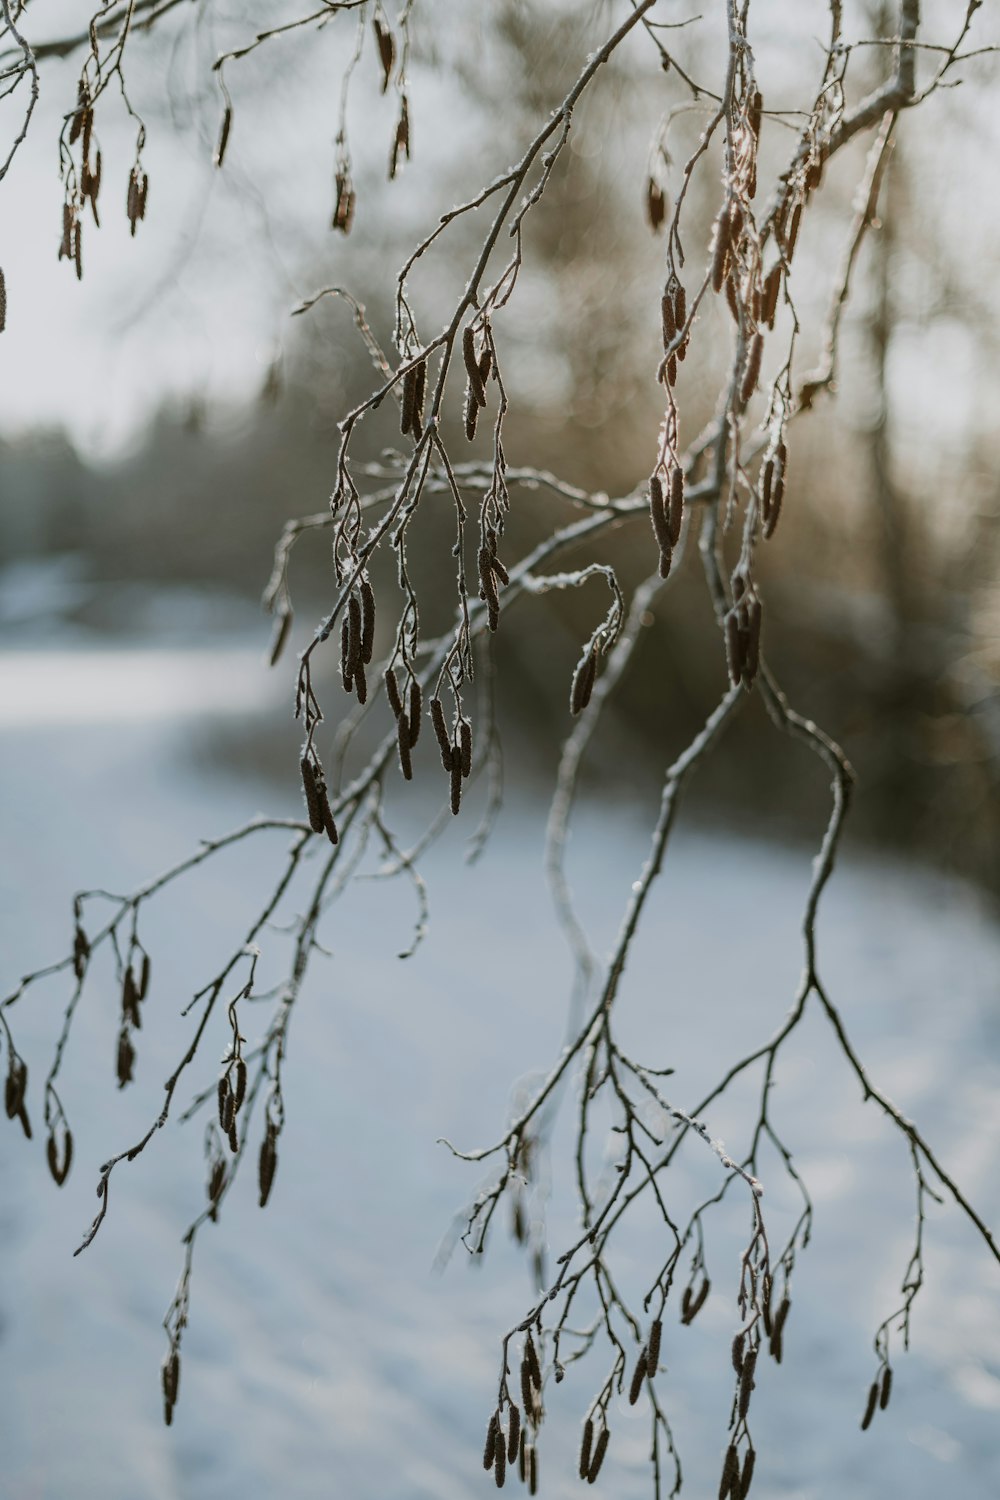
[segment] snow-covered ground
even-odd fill
[[[44,1170],[39,1082],[66,991],[57,979],[15,1008],[16,1035],[32,1069],[33,1143],[4,1120],[0,1140],[0,1493],[4,1500],[304,1500],[458,1500],[494,1488],[478,1461],[494,1396],[499,1336],[524,1314],[531,1294],[526,1271],[500,1232],[482,1264],[430,1269],[441,1236],[479,1178],[434,1142],[486,1143],[503,1123],[513,1081],[547,1065],[560,1045],[570,967],[545,894],[541,857],[544,810],[513,795],[486,855],[472,872],[459,857],[474,815],[425,860],[432,926],[416,958],[400,963],[414,920],[410,890],[364,881],[330,914],[325,939],[333,955],[314,968],[292,1027],[280,1165],[266,1212],[245,1180],[199,1239],[175,1426],[163,1428],[159,1384],[163,1317],[181,1265],[180,1233],[202,1200],[201,1123],[167,1129],[136,1164],[117,1170],[108,1221],[86,1254],[71,1256],[94,1211],[98,1164],[153,1118],[159,1086],[175,1059],[176,1011],[236,943],[284,840],[273,833],[208,867],[147,915],[154,976],[133,1088],[114,1088],[116,989],[99,969],[66,1065],[65,1100],[76,1130],[76,1164],[60,1192]],[[754,1407],[758,1498],[984,1500],[1000,1492],[1000,1271],[954,1208],[930,1206],[926,1286],[915,1309],[912,1353],[898,1356],[892,1406],[862,1435],[857,1422],[873,1367],[871,1333],[895,1300],[912,1239],[914,1201],[906,1151],[851,1080],[820,1016],[810,1017],[781,1069],[773,1108],[817,1202],[814,1242],[799,1259],[784,1364],[761,1369]],[[123,891],[257,810],[292,812],[296,799],[194,766],[185,752],[196,713],[248,707],[253,695],[237,661],[131,652],[94,658],[44,652],[0,656],[1,984],[65,951],[72,890],[96,884]],[[899,865],[851,862],[849,851],[822,908],[820,957],[828,985],[874,1075],[921,1126],[991,1224],[1000,1223],[1000,933],[971,893]],[[657,1065],[674,1064],[673,1098],[692,1106],[726,1061],[769,1033],[785,1012],[799,975],[797,928],[811,855],[706,835],[682,825],[626,973],[620,1024]],[[691,1497],[714,1494],[730,1399],[736,1228],[722,1215],[709,1232],[713,1295],[691,1329],[667,1324],[659,1389],[675,1425]],[[644,852],[646,808],[589,811],[573,836],[571,871],[598,951],[607,949]],[[549,1390],[540,1454],[541,1494],[553,1500],[579,1492],[574,1459],[581,1417],[600,1377],[596,1363]],[[614,1439],[594,1495],[637,1500],[650,1496],[645,1399],[614,1412]],[[618,1250],[625,1283],[657,1264],[656,1225],[640,1221]],[[746,1094],[708,1118],[737,1155]],[[569,1199],[555,1192],[550,1247],[557,1254],[571,1228]],[[778,1173],[771,1194],[777,1232],[788,1218]],[[556,1134],[554,1176],[564,1177],[566,1136]],[[141,685],[147,711],[124,713]],[[681,1163],[680,1187],[701,1168]]]

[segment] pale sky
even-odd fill
[[[43,65],[41,99],[30,134],[0,190],[0,258],[8,288],[7,330],[0,339],[0,432],[8,436],[42,424],[62,424],[88,454],[110,453],[128,443],[158,404],[171,393],[238,402],[256,393],[280,341],[291,333],[289,309],[320,285],[355,280],[369,246],[391,243],[430,225],[464,183],[472,186],[506,165],[511,143],[494,142],[483,169],[475,159],[476,136],[466,94],[425,67],[413,67],[410,86],[415,162],[398,183],[385,185],[385,164],[398,106],[393,94],[381,98],[370,34],[355,76],[349,118],[360,202],[355,231],[348,241],[330,231],[339,78],[355,44],[355,18],[346,14],[324,29],[278,39],[226,71],[236,107],[224,171],[210,165],[223,108],[209,70],[223,38],[247,40],[255,29],[246,5],[236,5],[228,18],[218,7],[205,9],[201,31],[191,30],[192,11],[184,5],[175,13],[190,40],[175,54],[137,38],[129,72],[130,91],[149,128],[143,163],[150,179],[148,216],[132,240],[124,211],[133,133],[120,101],[109,91],[99,106],[98,127],[104,158],[100,231],[88,219],[83,238],[84,282],[78,285],[70,263],[57,263],[62,199],[57,150],[58,117],[73,106],[80,58]],[[986,128],[963,130],[959,113],[955,152],[941,159],[928,186],[928,218],[936,234],[981,254],[995,236],[996,204],[974,184],[995,179],[995,151]],[[964,334],[946,329],[932,364],[917,359],[900,373],[912,391],[914,428],[969,412],[969,393],[985,399]],[[826,5],[805,3],[790,15],[786,0],[766,0],[756,7],[761,33],[780,19],[785,53],[800,56],[825,27]],[[432,0],[447,46],[467,46],[478,22],[452,0]],[[904,128],[933,152],[934,133],[961,100],[931,101]],[[87,7],[65,0],[46,10],[47,35],[78,29]],[[956,9],[945,0],[927,0],[925,34],[946,34]],[[0,132],[6,138],[21,110],[21,93],[0,106]],[[302,12],[269,4],[270,24]],[[994,304],[991,274],[982,281],[984,300]],[[958,372],[942,382],[943,367]]]
[[[281,339],[290,334],[290,309],[322,284],[350,280],[364,235],[372,237],[374,213],[381,215],[375,239],[395,234],[401,214],[412,215],[415,171],[386,188],[384,171],[399,105],[393,93],[381,98],[370,36],[357,71],[349,117],[360,203],[351,239],[330,231],[339,79],[355,43],[354,18],[346,15],[324,30],[271,43],[273,61],[294,64],[295,73],[266,65],[267,47],[226,73],[236,106],[224,170],[211,165],[223,107],[209,68],[219,46],[203,40],[198,73],[181,54],[167,71],[164,50],[137,45],[129,74],[130,94],[148,124],[143,164],[150,181],[147,217],[132,240],[125,213],[135,130],[110,90],[99,104],[97,123],[103,158],[99,231],[86,214],[81,285],[69,261],[58,262],[63,197],[58,171],[59,116],[74,105],[79,60],[44,64],[41,99],[28,137],[0,190],[0,262],[7,276],[8,314],[0,349],[3,388],[0,431],[9,435],[40,424],[63,423],[83,450],[99,454],[119,448],[164,397],[178,392],[237,402],[257,392]],[[453,146],[424,110],[428,77],[414,69],[410,91],[424,174]],[[0,129],[6,137],[20,108],[20,94],[0,107]],[[203,87],[190,95],[184,84],[196,76]],[[255,33],[249,20],[238,31],[243,40]]]

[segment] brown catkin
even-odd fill
[[[759,332],[752,337],[750,344],[740,392],[743,403],[748,402],[756,387],[760,374],[763,350],[763,335]]]
[[[224,113],[214,160],[214,164],[217,168],[221,168],[223,164],[230,133],[232,118],[232,106],[227,106]]]
[[[74,930],[73,955],[73,965],[75,977],[79,980],[83,977],[90,952],[89,940],[78,922]]]
[[[26,1067],[20,1059],[12,1059],[5,1083],[5,1108],[8,1118],[13,1119],[22,1107],[25,1093],[27,1072]]]
[[[262,1209],[267,1205],[275,1173],[277,1160],[276,1141],[274,1132],[269,1125],[262,1144],[259,1157],[259,1205]]]
[[[135,1052],[127,1032],[123,1029],[119,1034],[117,1054],[117,1076],[119,1087],[123,1088],[127,1083],[132,1081]],[[18,1110],[11,1112],[8,1108],[8,1113],[12,1117]]]
[[[409,730],[409,744],[411,749],[415,746],[419,738],[422,721],[422,691],[419,681],[415,678],[411,678],[409,692],[409,708],[408,712]]]
[[[773,1329],[771,1310],[772,1279],[769,1274],[765,1272],[763,1280],[762,1302],[761,1307],[765,1335],[770,1339]]]
[[[122,1011],[124,1019],[137,1027],[141,1025],[138,1009],[138,999],[134,976],[130,966],[125,969],[122,993]]]
[[[289,636],[293,620],[293,612],[289,609],[285,609],[278,615],[276,619],[269,651],[268,662],[271,667],[276,665],[283,651]]]
[[[491,552],[487,545],[482,545],[479,550],[478,557],[478,570],[482,597],[490,607],[498,607],[498,596],[496,579],[492,565],[493,560]]]
[[[662,1318],[656,1318],[651,1326],[647,1346],[647,1368],[651,1380],[658,1370],[662,1332]]]
[[[337,172],[335,179],[335,204],[332,222],[332,227],[346,235],[350,233],[353,223],[356,206],[356,196],[348,169],[345,168]]]
[[[457,816],[460,810],[462,786],[461,764],[456,756],[452,762],[450,774],[450,802],[452,814]]]
[[[472,391],[469,387],[466,394],[464,422],[467,440],[471,442],[475,437],[479,408]]]
[[[532,1336],[529,1332],[525,1341],[524,1350],[524,1359],[528,1367],[531,1378],[535,1387],[540,1390],[542,1383],[542,1376],[540,1364]]]
[[[361,705],[365,704],[367,697],[367,681],[365,669],[363,662],[359,659],[354,675],[354,684],[358,700]]]
[[[721,291],[725,280],[729,257],[730,235],[729,212],[727,206],[723,206],[715,222],[711,276],[713,290],[717,294]]]
[[[452,742],[447,728],[443,706],[440,699],[436,696],[431,699],[430,708],[432,725],[439,745],[444,771],[450,771],[452,766]]]
[[[392,150],[390,155],[389,172],[390,181],[395,178],[401,153],[405,155],[406,159],[410,160],[410,137],[407,99],[404,93],[402,98],[400,116],[396,129]]]
[[[510,1406],[508,1439],[507,1444],[507,1455],[508,1461],[512,1466],[518,1456],[521,1425],[520,1418],[520,1410],[516,1404],[512,1402]]]
[[[360,585],[361,629],[361,659],[366,664],[371,663],[374,647],[375,621],[375,602],[374,593],[368,578],[362,578]]]
[[[589,1416],[584,1425],[579,1460],[579,1474],[582,1479],[587,1478],[590,1465],[593,1437],[593,1421]]]
[[[335,846],[339,843],[339,834],[332,811],[329,804],[328,799],[324,801],[324,830],[330,843]]]
[[[353,676],[349,669],[348,663],[349,657],[350,632],[348,618],[346,614],[342,617],[341,634],[341,671],[344,690],[350,692],[353,686]]]
[[[762,93],[756,88],[750,100],[748,115],[748,123],[755,138],[759,138],[761,128],[763,107]]]
[[[361,607],[357,596],[352,593],[348,600],[348,614],[347,669],[350,676],[356,676],[362,666],[362,626]]]
[[[491,1416],[486,1437],[483,1458],[483,1464],[484,1470],[489,1471],[493,1466],[496,1448],[496,1437],[499,1424],[498,1414],[496,1410]]]
[[[782,1300],[774,1320],[772,1335],[773,1338],[780,1338],[790,1310],[790,1300],[786,1294]]]
[[[757,1357],[757,1349],[751,1349],[744,1360],[741,1375],[738,1406],[739,1417],[742,1421],[746,1416],[749,1409],[751,1395],[754,1388],[754,1374]]]
[[[322,832],[324,827],[322,807],[318,790],[315,763],[307,756],[302,756],[300,766],[310,828],[317,833]]]
[[[498,1423],[495,1435],[494,1460],[494,1475],[497,1488],[502,1488],[504,1484],[506,1475],[506,1448],[504,1434]]]
[[[737,614],[734,610],[730,610],[725,618],[726,652],[728,669],[731,682],[733,686],[738,685],[741,679],[743,670],[743,641]]]
[[[179,1356],[176,1349],[172,1349],[165,1359],[161,1368],[161,1377],[164,1396],[167,1403],[171,1406],[176,1403],[179,1385]]]
[[[872,1382],[869,1390],[865,1409],[860,1426],[862,1431],[868,1430],[874,1415],[879,1396],[879,1384],[877,1380]]]
[[[663,190],[659,184],[651,176],[647,179],[646,202],[646,209],[647,217],[650,227],[655,232],[661,227],[664,221],[666,210],[666,202]]]
[[[647,1372],[647,1350],[642,1350],[636,1364],[629,1390],[628,1399],[630,1405],[634,1406],[638,1401]]]
[[[769,273],[764,283],[761,308],[762,320],[768,327],[773,329],[776,315],[782,268],[780,262],[776,262]]]
[[[739,326],[740,320],[740,311],[739,307],[736,282],[734,276],[731,274],[726,277],[725,284],[725,289],[727,304],[734,322]]]
[[[9,1062],[8,1072],[5,1085],[5,1107],[9,1118],[13,1118],[17,1113],[23,1102],[26,1090],[27,1078],[27,1066],[21,1058],[11,1055]]]
[[[310,824],[314,832],[326,832],[332,844],[338,843],[338,835],[330,806],[323,773],[321,766],[304,756],[301,763]],[[359,668],[359,672],[363,673],[363,668]]]
[[[733,1368],[736,1374],[740,1375],[742,1371],[744,1358],[744,1336],[741,1332],[733,1337],[731,1349],[731,1357]]]
[[[413,776],[410,750],[411,738],[409,720],[406,712],[402,711],[397,718],[397,733],[399,760],[402,773],[405,780],[410,781]]]
[[[69,145],[74,144],[79,137],[83,129],[87,108],[88,93],[85,80],[81,79],[78,83],[78,107],[73,115],[69,135]]]
[[[580,714],[589,703],[596,678],[596,653],[590,650],[577,666],[572,682],[570,698],[570,709],[573,716]]]
[[[391,667],[386,670],[384,678],[386,689],[387,699],[394,715],[397,719],[402,711],[402,704],[395,672]]]
[[[739,1481],[738,1500],[744,1500],[749,1491],[752,1480],[755,1462],[755,1451],[752,1447],[747,1452],[744,1458],[742,1470]]]
[[[469,383],[469,390],[477,406],[486,407],[486,395],[475,352],[475,343],[472,325],[467,325],[463,333],[463,355]]]
[[[773,458],[769,458],[763,468],[760,483],[760,508],[762,523],[766,528],[770,515],[772,489],[775,466]]]
[[[689,1321],[693,1321],[694,1318],[701,1309],[708,1297],[710,1290],[710,1279],[706,1276],[699,1289],[698,1293],[693,1296],[690,1304],[689,1317]]]
[[[730,1443],[725,1456],[719,1490],[719,1500],[726,1500],[733,1495],[734,1489],[738,1487],[740,1478],[739,1459],[737,1445]]]
[[[53,1179],[58,1186],[62,1186],[66,1179],[72,1158],[72,1136],[67,1127],[64,1136],[64,1155],[60,1163],[58,1148],[54,1134],[48,1137],[46,1148],[47,1163]]]
[[[519,1478],[523,1484],[527,1476],[527,1454],[526,1429],[522,1426],[520,1433],[520,1437],[518,1453],[518,1464]]]
[[[883,1410],[887,1408],[890,1399],[892,1386],[892,1368],[886,1364],[882,1377],[879,1399],[879,1407]]]
[[[225,1161],[220,1158],[213,1163],[207,1189],[209,1200],[213,1205],[217,1205],[226,1181]]]
[[[400,429],[402,435],[407,435],[413,429],[416,404],[416,397],[417,385],[415,368],[410,368],[403,377],[401,401],[401,414]]]
[[[59,260],[72,257],[73,213],[71,204],[67,201],[63,206],[63,234],[59,252]]]
[[[654,473],[649,480],[649,499],[650,515],[655,537],[661,552],[672,550],[668,520],[664,504],[663,486],[658,474]]]
[[[683,284],[678,283],[674,293],[674,310],[678,329],[683,328],[686,322],[686,292]]]
[[[395,59],[395,43],[392,33],[383,23],[377,15],[372,22],[383,75],[381,86],[381,93],[386,93],[390,81]]]
[[[794,254],[802,215],[802,203],[797,203],[793,211],[786,246],[786,258],[790,262]]]
[[[245,1098],[247,1082],[247,1068],[245,1060],[241,1057],[237,1060],[236,1067],[235,1108],[237,1112],[241,1107]]]
[[[673,298],[668,292],[664,292],[661,301],[661,321],[664,352],[668,349],[677,332],[677,324]]]
[[[595,1483],[603,1463],[610,1438],[610,1430],[606,1425],[602,1430],[597,1441],[587,1475],[587,1481],[591,1484]]]
[[[675,384],[677,376],[677,358],[676,354],[671,354],[667,360],[666,365],[666,372],[668,384],[672,389]]]
[[[669,538],[672,546],[676,546],[679,540],[683,521],[684,487],[684,472],[677,463],[671,467],[669,491],[670,495],[667,519]]]
[[[487,344],[479,357],[477,364],[480,379],[483,385],[485,394],[485,386],[492,370],[493,360],[491,348]]]
[[[537,1449],[533,1444],[529,1450],[528,1461],[528,1486],[530,1495],[536,1495],[538,1490],[537,1455]]]
[[[522,1401],[524,1406],[526,1415],[529,1421],[534,1410],[535,1400],[530,1371],[526,1360],[522,1359],[520,1371]]]
[[[459,762],[462,777],[467,779],[471,773],[473,741],[471,724],[463,719],[459,726]]]

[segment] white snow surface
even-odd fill
[[[207,866],[143,919],[154,970],[134,1085],[122,1094],[113,1086],[117,991],[106,967],[96,966],[66,1063],[64,1099],[76,1132],[76,1163],[61,1192],[45,1172],[40,1083],[68,988],[48,980],[10,1013],[28,1066],[35,1140],[0,1120],[0,1494],[3,1500],[233,1500],[460,1500],[495,1488],[480,1466],[482,1438],[495,1397],[500,1338],[531,1305],[529,1276],[500,1227],[482,1264],[458,1252],[442,1276],[430,1269],[440,1238],[481,1177],[435,1142],[442,1135],[469,1147],[493,1140],[506,1119],[512,1083],[548,1067],[561,1045],[571,964],[551,917],[542,871],[543,808],[519,803],[515,790],[486,855],[471,871],[460,858],[476,809],[423,863],[431,898],[431,933],[414,958],[400,962],[415,916],[409,888],[364,880],[327,919],[329,959],[317,959],[292,1024],[286,1082],[287,1120],[271,1204],[261,1213],[248,1172],[198,1242],[175,1425],[163,1427],[159,1383],[163,1319],[181,1264],[180,1236],[203,1196],[202,1121],[166,1128],[137,1163],[116,1169],[107,1222],[84,1255],[71,1256],[94,1211],[98,1163],[136,1138],[158,1109],[158,1089],[177,1057],[180,1007],[238,943],[286,836],[272,833]],[[762,1360],[751,1415],[759,1452],[754,1500],[985,1499],[1000,1492],[1000,1270],[953,1205],[929,1205],[926,1286],[915,1307],[912,1352],[896,1351],[893,1402],[864,1435],[857,1423],[874,1367],[871,1333],[896,1300],[912,1241],[914,1196],[905,1147],[849,1076],[825,1021],[811,1014],[779,1069],[772,1110],[815,1197],[815,1238],[797,1262],[783,1365]],[[1000,931],[969,891],[913,869],[852,858],[849,849],[821,909],[820,958],[827,985],[874,1077],[921,1126],[991,1225],[1000,1222]],[[5,993],[18,974],[65,952],[76,887],[129,888],[256,810],[261,788],[194,767],[179,753],[188,730],[116,711],[117,687],[106,714],[27,727],[10,711],[0,727],[0,935]],[[775,1029],[793,997],[802,957],[797,931],[812,855],[698,832],[681,824],[626,971],[620,1002],[622,1030],[634,1052],[675,1069],[671,1097],[691,1108],[728,1062]],[[658,1387],[675,1426],[689,1497],[715,1493],[732,1391],[729,1343],[745,1204],[733,1200],[707,1227],[713,1294],[691,1329],[667,1319]],[[572,841],[570,870],[598,952],[607,951],[645,850],[647,807],[587,811]],[[548,1389],[540,1453],[541,1494],[551,1500],[580,1493],[574,1460],[581,1420],[604,1372],[603,1352]],[[595,1495],[635,1500],[650,1496],[647,1401],[613,1407],[613,1440]],[[664,1255],[663,1227],[639,1214],[616,1252],[623,1285],[648,1281]],[[707,1113],[711,1133],[742,1152],[751,1090]],[[776,1241],[792,1219],[777,1161],[761,1171]],[[572,1198],[556,1188],[548,1234],[553,1259],[574,1231]],[[678,1193],[718,1180],[718,1163],[690,1152],[678,1163]],[[181,1104],[213,1078],[225,1027],[214,1036]],[[554,1179],[569,1180],[565,1121],[554,1138]],[[248,1005],[242,1023],[251,1043],[261,1028]]]

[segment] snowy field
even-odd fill
[[[161,1083],[175,1060],[176,1011],[239,939],[251,902],[260,903],[285,836],[275,833],[206,868],[147,916],[154,975],[133,1088],[113,1086],[117,991],[103,969],[87,996],[67,1062],[65,1100],[76,1131],[76,1163],[61,1192],[45,1172],[39,1084],[67,993],[63,979],[38,988],[11,1016],[30,1068],[35,1141],[5,1121],[0,1140],[0,1496],[5,1500],[457,1500],[494,1490],[479,1464],[503,1334],[530,1305],[529,1275],[501,1232],[475,1268],[459,1252],[442,1275],[431,1270],[439,1241],[479,1178],[434,1142],[484,1145],[503,1126],[514,1081],[547,1066],[561,1044],[571,964],[551,916],[542,868],[544,809],[511,800],[485,856],[471,873],[460,858],[474,815],[423,862],[432,905],[429,936],[413,960],[399,963],[414,922],[409,890],[364,881],[331,912],[325,934],[332,955],[314,968],[292,1025],[280,1165],[266,1212],[245,1180],[199,1239],[175,1426],[163,1427],[159,1383],[163,1318],[181,1266],[180,1233],[202,1202],[201,1122],[167,1128],[137,1163],[118,1168],[107,1222],[86,1254],[71,1256],[94,1212],[98,1164],[152,1120]],[[780,1068],[774,1108],[816,1201],[815,1239],[798,1264],[783,1365],[762,1367],[754,1400],[758,1500],[988,1499],[1000,1493],[1000,1271],[952,1205],[929,1212],[926,1285],[915,1306],[912,1352],[898,1355],[892,1406],[862,1435],[857,1423],[873,1368],[871,1333],[894,1305],[912,1242],[914,1199],[906,1152],[849,1075],[820,1016],[809,1017]],[[249,710],[257,700],[256,654],[90,653],[47,651],[0,654],[0,948],[5,993],[20,973],[63,954],[70,935],[70,895],[84,885],[126,890],[255,811],[295,813],[294,794],[226,777],[189,755],[195,714]],[[852,861],[849,850],[821,911],[820,958],[827,984],[875,1078],[921,1127],[991,1225],[1000,1221],[1000,932],[973,893],[911,868]],[[797,931],[811,855],[703,834],[682,823],[628,968],[621,998],[622,1028],[659,1065],[674,1064],[673,1097],[692,1106],[728,1063],[777,1026],[795,991],[801,954]],[[714,1292],[693,1327],[667,1322],[659,1389],[678,1436],[691,1500],[715,1493],[733,1380],[728,1356],[737,1242],[723,1215],[708,1250]],[[607,950],[644,853],[648,807],[585,815],[572,842],[571,873],[598,952]],[[541,1494],[553,1500],[581,1492],[574,1459],[581,1418],[602,1374],[595,1364],[549,1390],[540,1453]],[[595,1496],[646,1500],[646,1398],[614,1412],[614,1436]],[[663,1258],[651,1220],[618,1247],[625,1281]],[[745,1093],[708,1120],[739,1155]],[[554,1255],[572,1232],[571,1204],[556,1190],[550,1211]],[[554,1140],[554,1177],[565,1177],[567,1134]],[[772,1193],[779,1230],[786,1202],[780,1181]],[[209,1050],[198,1083],[211,1082],[216,1055]]]

